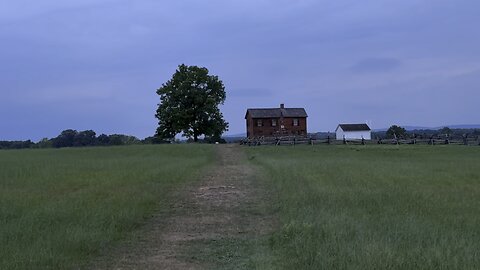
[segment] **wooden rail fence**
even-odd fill
[[[292,146],[299,145],[317,145],[321,144],[334,145],[339,145],[343,144],[348,145],[375,145],[373,144],[382,145],[423,145],[475,145],[480,146],[480,140],[479,136],[471,137],[466,136],[462,137],[451,137],[433,136],[429,138],[408,138],[386,139],[380,138],[369,140],[359,139],[361,140],[346,140],[348,139],[338,140],[330,137],[324,138],[319,138],[304,136],[283,136],[281,137],[262,137],[248,138],[241,141],[241,144],[250,146],[271,145],[279,146],[284,145],[288,145]]]

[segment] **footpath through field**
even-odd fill
[[[210,269],[219,267],[224,268],[248,268],[247,253],[252,252],[248,243],[268,232],[272,224],[270,218],[258,212],[258,205],[262,200],[263,192],[255,180],[256,175],[255,168],[249,165],[244,152],[239,145],[217,145],[217,160],[214,166],[199,180],[182,192],[180,199],[173,203],[168,213],[158,213],[143,229],[139,236],[118,248],[111,257],[95,263],[95,268],[100,269]]]

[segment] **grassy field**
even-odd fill
[[[272,227],[273,233],[263,236],[246,234],[238,238],[221,237],[210,243],[188,247],[182,256],[223,269],[480,269],[480,147],[446,146],[339,146],[258,147],[238,148],[247,151],[247,159],[240,162],[257,166],[256,174],[242,190],[256,195],[245,199],[231,215],[251,218],[246,223],[255,222],[255,215]],[[162,145],[121,147],[0,151],[0,269],[64,269],[80,267],[109,247],[128,236],[153,213],[178,200],[173,194],[191,184],[195,174],[215,161],[214,147],[206,145]]]
[[[250,160],[264,171],[264,177],[275,195],[272,209],[280,219],[279,227],[270,239],[269,243],[275,257],[273,269],[480,269],[480,147],[444,146],[400,146],[366,146],[301,146],[297,147],[259,147],[247,149]]]
[[[62,269],[80,266],[99,253],[103,248],[108,247],[132,231],[153,212],[158,210],[170,200],[172,191],[187,183],[196,172],[212,162],[214,158],[212,147],[204,145],[163,145],[161,146],[139,146],[98,148],[0,151],[0,269]]]

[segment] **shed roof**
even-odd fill
[[[245,117],[246,119],[248,114],[250,114],[252,118],[269,118],[292,117],[297,117],[301,118],[306,117],[308,116],[304,108],[256,108],[254,109],[247,109],[247,111]]]
[[[340,125],[336,128],[340,127],[343,131],[369,131],[371,130],[369,126],[366,124],[338,124]]]

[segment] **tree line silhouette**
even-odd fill
[[[154,137],[148,137],[142,140],[141,140],[134,136],[119,134],[113,134],[109,135],[103,134],[97,136],[95,131],[91,130],[79,131],[71,129],[68,129],[61,132],[57,137],[49,139],[50,138],[44,138],[37,142],[36,143],[30,140],[22,141],[0,141],[0,149],[14,149],[37,148],[53,148],[76,147],[99,146],[116,146],[123,145],[146,144],[156,144],[165,143],[167,142]]]

